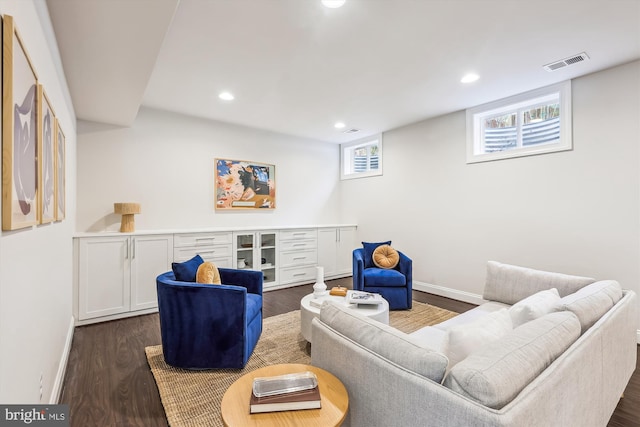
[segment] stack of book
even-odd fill
[[[379,294],[361,291],[349,290],[347,292],[346,299],[347,303],[351,304],[368,305],[383,304],[383,297]]]
[[[258,413],[322,408],[321,407],[321,398],[315,374],[311,372],[305,372],[301,373],[270,377],[254,378],[252,393],[250,399],[250,413]]]

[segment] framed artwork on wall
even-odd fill
[[[66,206],[65,191],[65,137],[57,118],[55,127],[56,131],[55,146],[55,188],[54,192],[55,196],[55,221],[62,221],[65,217]]]
[[[249,161],[225,159],[215,159],[215,208],[224,210],[243,209],[275,209],[276,205],[275,192],[275,165]]]
[[[42,85],[38,85],[38,104],[39,108],[38,135],[40,143],[38,145],[38,170],[39,181],[38,186],[39,190],[39,207],[40,205],[39,220],[40,223],[48,223],[54,221],[56,217],[55,190],[55,154],[56,120],[54,112]]]
[[[38,223],[38,171],[37,147],[38,141],[37,76],[11,16],[5,15],[3,19],[3,65],[2,90],[3,96],[2,113],[3,127],[2,136],[3,140],[2,149],[3,162],[2,181],[2,230],[13,230],[31,226]]]

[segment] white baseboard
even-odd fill
[[[72,344],[75,325],[75,318],[71,316],[69,327],[57,373],[54,382],[49,400],[49,404],[57,404],[61,396],[62,388]]]
[[[485,302],[480,295],[445,287],[417,281],[413,280],[413,289],[416,290],[426,292],[445,297],[473,304],[479,305]]]

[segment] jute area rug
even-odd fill
[[[147,359],[157,385],[169,425],[173,427],[202,427],[223,426],[220,414],[220,408],[222,397],[229,386],[246,373],[265,366],[282,363],[295,363],[310,364],[309,347],[300,332],[300,310],[290,312],[264,319],[262,335],[253,353],[244,369],[233,369],[198,371],[192,371],[174,368],[164,363],[161,345],[145,347]],[[428,325],[436,324],[455,316],[455,313],[413,300],[413,309],[390,312],[390,325],[404,332],[409,333]]]

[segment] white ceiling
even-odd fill
[[[120,125],[132,125],[140,105],[326,141],[344,142],[604,69],[640,58],[640,0],[348,0],[341,9],[327,9],[317,0],[47,0],[77,118]],[[549,74],[541,66],[585,51],[592,59]],[[348,135],[332,126],[337,120],[362,131]],[[482,76],[476,83],[461,85],[461,76],[472,71]],[[219,100],[217,94],[225,89],[236,94],[233,102]]]

